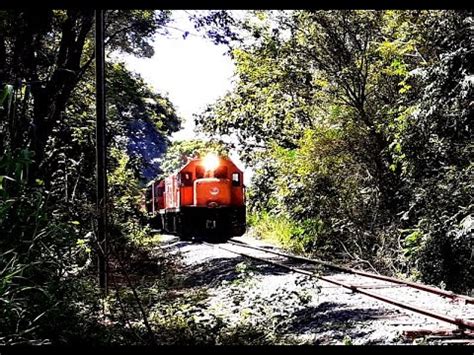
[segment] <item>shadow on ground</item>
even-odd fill
[[[236,266],[244,261],[249,265],[250,270],[256,274],[269,275],[276,275],[285,274],[285,271],[274,266],[262,264],[247,259],[243,257],[235,257],[231,258],[218,258],[208,259],[201,263],[189,266],[186,271],[187,276],[183,283],[183,287],[188,288],[200,286],[216,286],[223,281],[227,281],[231,282],[240,278],[241,274],[237,269],[239,268]]]
[[[337,298],[334,302],[323,302],[315,306],[309,305],[303,309],[297,310],[283,318],[274,320],[281,323],[278,327],[282,333],[287,334],[301,335],[306,334],[314,336],[314,344],[328,344],[341,343],[348,337],[353,342],[365,338],[374,331],[374,327],[369,327],[368,323],[373,320],[385,317],[389,312],[375,308],[354,308],[350,305],[343,302],[337,302]],[[245,260],[255,275],[286,275],[288,271],[279,267],[252,260],[238,255],[227,256],[229,257],[203,257],[192,264],[185,266],[184,272],[186,276],[180,287],[185,289],[204,286],[214,287],[225,281],[231,282],[242,277],[237,266]],[[174,245],[179,250],[190,246],[190,242],[180,242]],[[371,344],[383,343],[383,339],[371,341]]]
[[[292,314],[292,320],[286,328],[287,331],[300,334],[305,333],[310,333],[315,335],[318,343],[324,343],[337,341],[341,341],[348,336],[353,341],[359,338],[366,337],[369,333],[373,332],[373,329],[365,328],[362,323],[371,321],[385,315],[386,311],[373,308],[349,308],[350,306],[344,303],[328,302],[324,302],[314,307],[308,307],[302,310],[299,310]]]
[[[203,258],[202,261],[185,267],[185,271],[186,277],[183,281],[182,288],[189,288],[203,286],[208,286],[212,287],[217,285],[223,281],[227,281],[231,282],[241,277],[241,274],[238,270],[237,265],[245,262],[248,266],[248,270],[251,270],[256,275],[279,275],[287,273],[286,270],[278,267],[249,259],[235,254],[235,255],[227,257]],[[179,242],[173,246],[180,250],[185,247],[189,246],[190,242]]]

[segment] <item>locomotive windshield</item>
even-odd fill
[[[218,167],[214,172],[214,177],[217,178],[227,178],[227,167],[225,166],[220,166],[222,167]]]
[[[207,172],[208,176],[212,176],[216,178],[227,178],[228,174],[228,170],[226,166],[221,166],[216,168],[213,172]],[[200,165],[196,166],[196,179],[198,179],[206,177],[206,172],[204,167]]]
[[[204,167],[198,165],[197,167],[196,165],[196,178],[198,179],[203,178],[205,174]]]

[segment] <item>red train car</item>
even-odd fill
[[[216,156],[211,154],[203,158],[192,159],[178,171],[162,180],[152,182],[147,188],[146,201],[147,211],[156,217],[159,227],[166,232],[179,235],[183,239],[190,239],[194,236],[200,236],[215,239],[224,240],[232,236],[239,236],[245,233],[246,227],[245,198],[245,187],[243,183],[243,173],[229,158]]]

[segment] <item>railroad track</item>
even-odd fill
[[[421,284],[358,270],[347,268],[323,261],[289,254],[277,251],[250,245],[239,240],[231,239],[225,244],[211,244],[203,241],[203,244],[243,256],[247,258],[266,263],[327,282],[347,289],[353,292],[361,294],[398,307],[407,310],[454,325],[458,328],[452,334],[465,336],[474,339],[474,321],[464,317],[455,317],[395,299],[371,290],[372,289],[378,289],[396,287],[402,287],[424,292],[448,299],[452,302],[461,302],[466,305],[474,304],[474,298],[433,287]],[[370,279],[384,282],[382,284],[370,285],[343,281],[320,274],[310,267],[315,264],[330,269],[349,274],[356,275],[366,280]],[[248,250],[254,250],[282,258],[284,259],[279,261],[271,260],[266,257],[261,257],[249,254],[241,249]],[[301,264],[295,267],[294,263]]]

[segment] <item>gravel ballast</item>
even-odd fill
[[[244,326],[262,330],[269,343],[286,344],[352,344],[356,345],[383,344],[399,344],[426,343],[427,339],[408,339],[402,336],[403,330],[432,329],[456,329],[452,325],[390,305],[369,297],[329,283],[299,274],[271,265],[252,260],[215,247],[199,243],[175,242],[170,251],[181,255],[183,264],[183,289],[190,294],[206,290],[206,297],[199,303],[203,309],[198,312],[204,320],[211,314],[220,317],[230,328]],[[442,314],[465,318],[474,318],[473,306],[464,304],[420,291],[392,285],[379,281],[342,273],[332,273],[329,277],[346,283],[369,286],[371,291],[421,307],[425,307]],[[248,237],[240,237],[241,241],[258,246],[269,245]],[[246,249],[245,254],[269,258],[269,255],[258,251]],[[439,340],[431,340],[427,343],[435,343]]]

